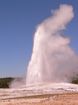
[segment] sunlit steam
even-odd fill
[[[51,82],[51,83],[56,82],[70,82],[72,77],[78,73],[78,57],[75,53],[70,47],[69,45],[70,41],[69,39],[61,35],[62,34],[61,31],[65,29],[67,24],[71,21],[74,16],[73,9],[73,7],[69,5],[60,5],[59,9],[58,9],[54,11],[52,16],[45,20],[40,24],[39,25],[36,32],[35,31],[34,43],[33,50],[32,54],[31,59],[28,66],[26,82],[27,85],[34,84],[39,84]]]

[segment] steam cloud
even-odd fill
[[[73,7],[69,5],[60,5],[59,9],[55,10],[52,16],[45,20],[40,24],[39,25],[35,34],[34,41],[33,51],[32,54],[31,59],[28,66],[26,82],[27,85],[32,84],[36,85],[37,84],[47,83],[51,82],[70,82],[72,77],[78,73],[78,57],[75,53],[70,47],[69,45],[71,40],[66,37],[62,36],[62,33],[64,29],[65,29],[67,24],[71,21],[74,16],[73,9]]]

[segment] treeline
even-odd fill
[[[78,84],[78,74],[75,78],[74,76],[73,78],[71,82],[71,83],[76,84]]]
[[[0,88],[9,88],[10,83],[16,78],[8,77],[10,78],[0,78]],[[71,83],[76,84],[78,84],[78,76],[76,77],[74,77],[71,82]],[[20,83],[20,78],[17,78],[19,81]]]
[[[15,79],[10,77],[9,77],[7,78],[0,78],[0,88],[9,88],[9,84]]]

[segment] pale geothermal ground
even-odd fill
[[[61,84],[57,83],[59,84],[53,83],[55,84],[49,84],[41,85],[34,87],[34,86],[18,89],[0,89],[0,105],[78,105],[78,85],[69,84],[65,83],[59,83]]]

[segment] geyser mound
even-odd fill
[[[75,53],[70,47],[69,45],[71,40],[63,36],[62,35],[61,31],[63,31],[66,27],[67,24],[71,21],[74,16],[73,9],[73,7],[69,5],[60,5],[59,9],[55,10],[55,11],[52,16],[45,20],[40,24],[39,25],[35,34],[34,41],[33,51],[32,54],[31,59],[29,63],[27,72],[26,83],[28,85],[32,84],[34,85],[47,83],[58,82],[58,83],[63,82],[70,82],[72,77],[78,73],[78,57]]]

